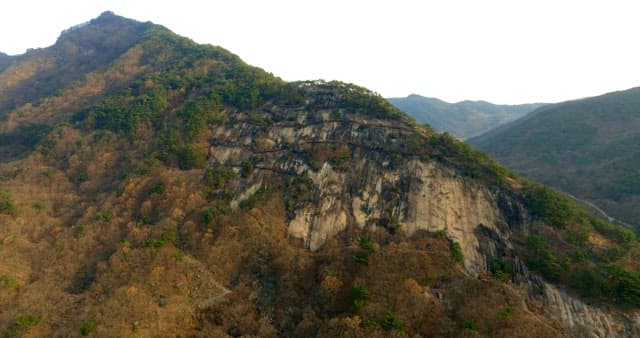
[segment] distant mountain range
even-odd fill
[[[483,101],[463,101],[455,103],[449,103],[436,98],[431,98],[413,94],[403,98],[388,98],[392,104],[411,115],[420,123],[426,123],[438,131],[447,132],[463,140],[486,133],[496,127],[517,119],[546,104],[540,103],[513,105],[498,105]]]
[[[549,184],[578,197],[589,200],[599,206],[612,216],[625,222],[640,226],[640,87],[600,96],[545,106],[521,119],[476,138],[467,141],[473,145],[487,152],[507,166],[533,180]]]

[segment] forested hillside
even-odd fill
[[[262,336],[328,337],[473,336],[490,337],[639,336],[640,280],[638,239],[632,232],[596,217],[552,189],[519,178],[483,154],[449,136],[426,128],[369,90],[349,83],[316,81],[286,82],[218,47],[197,44],[153,23],[142,23],[108,13],[64,32],[54,46],[19,55],[0,75],[0,332],[6,337]]]
[[[468,142],[487,152],[515,171],[531,179],[548,184],[585,200],[593,202],[613,217],[636,227],[640,224],[640,87],[596,97],[550,105],[539,110],[530,116],[511,125]]]

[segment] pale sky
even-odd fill
[[[386,97],[398,97],[414,93],[453,102],[465,99],[486,100],[497,103],[556,102],[640,86],[640,1],[506,0],[377,1],[341,0],[306,1],[302,0],[149,1],[135,0],[21,0],[2,2],[0,14],[0,51],[10,54],[21,54],[28,48],[46,47],[53,44],[62,30],[96,17],[105,10],[141,21],[153,21],[197,42],[218,45],[238,55],[249,64],[258,66],[286,80],[324,79],[345,81],[367,87]]]

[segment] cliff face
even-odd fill
[[[486,187],[462,177],[446,166],[432,161],[423,162],[416,158],[398,156],[402,153],[393,149],[393,142],[401,142],[415,134],[414,130],[401,128],[375,119],[356,120],[355,116],[336,119],[327,110],[318,121],[308,122],[309,114],[299,114],[299,123],[285,123],[279,127],[276,123],[260,141],[274,148],[252,149],[249,137],[243,141],[240,135],[253,132],[251,124],[239,123],[230,128],[219,128],[216,134],[223,140],[238,139],[238,143],[222,142],[211,147],[210,153],[220,166],[240,167],[254,156],[261,155],[256,167],[269,173],[274,171],[307,178],[313,185],[310,200],[296,208],[289,223],[289,233],[294,237],[302,239],[306,247],[313,251],[318,251],[327,240],[334,237],[348,226],[371,226],[392,231],[400,231],[410,236],[418,230],[434,232],[444,230],[456,241],[463,243],[469,270],[476,273],[483,265],[483,258],[477,253],[478,243],[474,232],[478,225],[484,225],[499,233],[506,223],[495,206],[495,199]],[[308,153],[296,154],[296,148],[310,144],[327,144],[336,157],[313,168],[313,158],[308,159]],[[238,202],[251,196],[266,179],[258,174],[247,182],[248,188],[238,194]],[[369,149],[371,143],[383,144],[391,149],[380,151]],[[286,143],[293,151],[277,147]]]
[[[564,326],[568,328],[578,336],[587,337],[631,337],[640,335],[640,318],[638,313],[611,313],[610,311],[589,305],[569,295],[565,292],[550,284],[544,283],[543,305],[548,316],[555,319]]]

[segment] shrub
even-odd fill
[[[111,221],[112,217],[113,219],[113,214],[109,211],[105,211],[103,212],[99,212],[96,216],[96,217],[98,221],[107,222]]]
[[[155,239],[151,238],[144,240],[143,245],[143,247],[148,248],[159,248],[164,246],[165,245],[170,243],[175,245],[177,242],[177,236],[175,232],[171,231],[164,231],[161,235],[159,239]]]
[[[636,272],[627,270],[625,267],[615,266],[608,271],[616,282],[615,287],[615,294],[618,298],[620,303],[636,307],[640,307],[640,274]]]
[[[151,187],[149,191],[149,195],[156,194],[163,194],[165,190],[165,187],[164,182],[160,181],[159,181]]]
[[[95,320],[85,320],[81,325],[80,330],[80,334],[83,336],[87,336],[93,332],[96,328],[98,324],[99,323]]]
[[[9,329],[3,332],[3,337],[13,337],[22,336],[27,331],[31,328],[39,323],[40,319],[38,316],[32,315],[24,315],[16,319]]]
[[[361,252],[353,256],[354,259],[357,263],[366,264],[368,263],[368,259],[370,254],[374,251],[373,246],[371,242],[368,237],[362,237],[359,242],[359,246],[361,250]]]
[[[208,208],[202,213],[202,217],[201,218],[203,223],[209,225],[213,221],[214,217],[214,213],[212,208]]]
[[[183,146],[178,155],[178,164],[181,169],[187,169],[200,168],[204,166],[207,160],[207,155],[205,150],[199,148],[191,144]]]
[[[225,186],[228,181],[236,176],[235,172],[231,168],[213,167],[207,167],[204,172],[203,178],[204,182],[204,193],[206,197],[213,197],[215,192],[221,189],[223,190],[223,194],[222,198],[225,198],[224,194]]]
[[[20,317],[15,321],[15,326],[18,328],[24,329],[25,330],[30,328],[38,324],[40,320],[38,316],[32,315],[24,315]]]
[[[387,311],[384,317],[379,323],[382,328],[387,331],[394,330],[405,332],[403,331],[405,330],[403,326],[395,316],[393,312],[389,311]]]
[[[463,329],[467,329],[472,331],[477,332],[479,331],[479,327],[477,323],[473,320],[469,319],[463,321],[463,326],[462,324]]]
[[[364,306],[365,302],[370,296],[370,289],[365,286],[355,285],[350,288],[349,292],[350,300],[355,314],[361,313],[360,312]]]
[[[573,230],[571,230],[567,231],[566,236],[566,240],[570,243],[576,245],[582,245],[587,242],[591,232],[589,227],[585,229]]]
[[[455,262],[461,262],[463,259],[463,253],[460,244],[454,241],[450,241],[450,255],[451,259]]]
[[[580,291],[581,294],[585,296],[590,297],[596,298],[601,296],[603,290],[607,287],[604,285],[604,281],[600,275],[593,271],[585,268],[580,268],[582,269],[577,269],[571,272],[569,280],[570,286]]]
[[[515,310],[516,309],[512,306],[508,304],[505,304],[501,312],[500,317],[504,320],[508,320],[511,316]]]
[[[182,251],[179,251],[171,255],[171,258],[175,261],[182,261],[184,259],[185,255]]]
[[[368,253],[372,253],[374,251],[373,246],[369,238],[368,237],[364,237],[360,239],[359,244],[360,248],[366,252]]]
[[[17,207],[15,203],[11,198],[8,192],[4,191],[5,190],[0,189],[0,214],[5,214],[9,215],[14,216],[17,214]]]
[[[354,255],[353,257],[356,263],[363,264],[368,264],[368,254],[359,253],[359,254]]]
[[[499,259],[494,259],[491,263],[490,269],[496,279],[506,282],[510,280],[514,274],[513,265],[508,261],[503,261]]]
[[[525,262],[528,267],[533,270],[541,273],[543,277],[550,281],[554,282],[558,281],[562,272],[562,268],[558,261],[549,248],[545,240],[541,236],[533,235],[528,237],[526,242],[527,250],[525,257]]]
[[[16,291],[20,289],[20,285],[18,281],[13,276],[4,274],[0,276],[0,285],[3,285],[8,288]]]
[[[608,262],[612,262],[616,261],[620,259],[624,256],[626,252],[623,248],[617,247],[613,247],[608,249],[607,249],[602,253],[601,258],[604,261]]]
[[[46,208],[46,206],[45,202],[41,201],[37,201],[32,204],[32,206],[37,212],[41,211]]]

